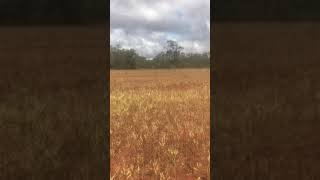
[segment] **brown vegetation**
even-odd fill
[[[209,120],[210,114],[210,96],[209,69],[187,69],[183,70],[111,70],[111,95],[110,99],[111,107],[110,131],[111,141],[110,153],[111,163],[111,179],[186,179],[209,178],[210,170],[209,164],[210,162],[209,152],[210,140],[210,124]]]

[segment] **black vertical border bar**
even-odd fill
[[[210,179],[217,179],[213,177],[217,177],[216,174],[217,173],[215,163],[215,135],[216,131],[215,124],[215,116],[216,114],[214,105],[216,94],[215,88],[216,84],[215,79],[216,79],[216,75],[215,70],[216,72],[215,62],[215,58],[214,60],[215,54],[213,40],[213,30],[214,22],[213,24],[214,19],[215,5],[215,1],[211,1],[210,4]]]
[[[274,22],[279,23],[319,23],[320,15],[319,11],[316,11],[314,7],[317,7],[318,2],[314,1],[307,3],[303,3],[303,1],[284,1],[284,3],[280,5],[269,3],[270,2],[277,2],[275,1],[263,1],[265,6],[260,6],[254,5],[254,8],[248,9],[243,4],[248,4],[248,2],[242,1],[234,1],[229,4],[225,1],[222,0],[217,3],[218,0],[214,0],[210,5],[210,23],[211,21],[210,30],[211,33],[210,38],[211,43],[210,46],[211,57],[210,72],[210,95],[211,93],[210,102],[210,145],[210,177],[214,180],[219,180],[223,178],[227,169],[220,169],[223,168],[228,168],[224,165],[219,167],[222,160],[221,156],[217,164],[217,156],[215,156],[217,151],[216,140],[215,138],[219,130],[216,126],[216,120],[217,114],[215,106],[214,108],[215,100],[218,98],[219,94],[216,90],[220,83],[220,79],[217,79],[217,71],[219,71],[219,67],[216,67],[216,63],[215,59],[216,55],[215,46],[214,41],[215,28],[214,24],[218,22],[237,23],[242,22],[253,23],[257,22],[270,23]],[[316,171],[310,171],[304,175],[310,177],[318,177]],[[232,5],[237,11],[233,12],[229,9],[229,11],[225,8]],[[283,168],[285,169],[279,169],[277,173],[281,174],[289,169]],[[274,146],[273,152],[277,154],[280,147]],[[300,153],[294,157],[303,159],[304,155]],[[261,8],[260,11],[251,12],[248,10],[258,9]],[[306,77],[306,79],[311,81],[311,78],[317,79],[310,75],[310,77]],[[315,29],[311,29],[311,33],[316,33]],[[290,52],[291,56],[294,56],[296,52]],[[219,12],[214,11],[218,5]],[[306,36],[308,33],[300,34],[300,36]],[[294,139],[290,141],[288,137],[288,142],[294,143]],[[317,55],[314,50],[312,55],[315,56]],[[301,54],[302,57],[309,56],[305,54]],[[253,161],[251,160],[256,157],[251,157],[248,161]],[[279,69],[274,72],[279,74]],[[305,163],[304,169],[308,168]],[[317,160],[312,160],[311,162],[317,162]],[[219,151],[219,155],[224,154]],[[283,5],[287,8],[282,9]],[[303,64],[308,62],[299,62]],[[313,151],[308,149],[309,153]],[[315,128],[315,124],[311,125]],[[272,160],[274,164],[276,160]],[[315,152],[316,147],[313,147]],[[314,36],[314,34],[309,36]],[[221,71],[218,74],[220,75]]]
[[[106,159],[107,167],[106,165],[107,171],[107,178],[105,179],[110,179],[110,1],[108,1],[108,5],[106,11],[107,20],[106,25],[106,52],[107,58],[106,56],[106,61],[107,67],[106,65],[107,70],[106,79],[107,79],[106,88],[106,112],[107,116],[106,119],[106,131],[107,129],[106,136],[106,147],[107,151],[106,155]]]
[[[22,11],[24,13],[12,16],[13,11],[8,14],[0,12],[1,16],[1,20],[0,24],[1,28],[4,27],[13,27],[17,28],[30,27],[34,26],[35,27],[39,26],[42,28],[47,28],[48,32],[47,31],[48,35],[52,34],[51,28],[56,26],[60,28],[63,27],[76,27],[78,26],[87,28],[91,30],[90,28],[94,29],[95,28],[103,28],[103,35],[100,36],[104,42],[103,47],[106,50],[100,51],[101,45],[100,43],[96,43],[97,47],[89,47],[92,48],[98,48],[99,63],[103,62],[101,69],[97,69],[99,75],[103,76],[103,81],[100,81],[99,77],[99,90],[101,90],[101,83],[103,83],[103,94],[99,97],[99,101],[100,105],[104,104],[104,109],[103,114],[103,118],[97,120],[100,122],[98,124],[104,127],[98,127],[99,131],[103,133],[103,142],[101,143],[100,135],[98,145],[101,149],[97,149],[99,154],[94,154],[99,158],[97,158],[99,162],[97,163],[103,167],[97,166],[95,167],[96,164],[91,164],[91,168],[97,168],[93,174],[95,177],[91,177],[91,179],[95,179],[97,177],[106,176],[102,178],[110,179],[110,175],[109,171],[110,167],[109,154],[110,141],[109,130],[110,100],[110,94],[109,96],[110,88],[110,83],[109,78],[110,80],[109,59],[109,44],[110,27],[109,29],[110,23],[110,2],[104,1],[98,1],[99,5],[98,8],[103,10],[103,15],[99,14],[95,21],[92,17],[91,22],[84,21],[86,22],[61,22],[59,18],[57,21],[52,21],[47,17],[43,17],[44,22],[40,21],[37,19],[26,19],[28,13],[32,13],[26,8],[29,8],[28,3],[16,1],[12,3],[15,3],[21,5]],[[54,179],[58,177],[64,177],[67,179],[71,177],[67,175],[70,172],[63,172],[64,169],[58,169],[59,173],[55,173],[50,167],[46,169],[42,166],[41,162],[37,161],[34,165],[38,166],[40,167],[25,167],[22,164],[19,168],[20,163],[24,162],[26,158],[20,158],[20,156],[23,157],[26,148],[21,151],[17,151],[15,155],[19,155],[18,157],[14,157],[16,161],[10,168],[3,170],[1,166],[0,179],[7,179],[3,176],[5,175],[11,179],[16,179],[14,178],[23,179],[42,179],[46,176],[50,176]],[[30,101],[34,97],[46,90],[47,91],[44,87],[30,86],[34,84],[32,83],[37,84],[36,80],[30,78],[24,82],[26,87],[30,88]],[[17,61],[18,67],[13,65],[14,62],[8,62],[8,68],[18,68],[13,71],[8,73],[8,77],[4,77],[8,82],[9,86],[12,80],[11,76],[16,71],[20,73],[27,73],[25,72],[18,71],[23,66],[22,61],[26,57],[23,57],[21,61]],[[7,51],[1,52],[1,55],[16,58],[15,55],[20,56],[20,53],[24,53],[26,47],[20,47],[19,51],[13,53]],[[38,50],[39,54],[43,56],[47,56],[52,55],[51,51],[53,51],[50,45],[43,45],[44,49]],[[37,130],[34,128],[23,128],[24,126],[29,127],[30,125],[26,123],[22,125],[18,124],[17,128],[25,129],[23,132],[27,134]],[[79,150],[80,148],[70,143],[68,148],[61,148],[61,150]],[[72,43],[71,47],[74,48],[80,47],[83,45],[81,41]],[[72,18],[70,19],[77,18],[78,14],[74,14],[70,13],[72,14],[67,14]],[[22,45],[29,47],[34,42],[29,42],[27,43],[22,43]],[[60,41],[62,37],[59,36],[60,30],[57,34],[57,39],[54,41]],[[8,135],[8,137],[14,136],[15,134],[8,132],[3,131]],[[21,93],[16,88],[13,92],[14,95]],[[37,74],[47,75],[51,71],[47,72],[39,71],[42,72]],[[67,53],[70,54],[69,59],[76,53],[73,51]],[[6,146],[2,147],[4,149],[3,153],[7,153],[6,151],[8,147]],[[9,2],[10,8],[14,8],[10,1],[4,2],[6,3]],[[16,143],[22,145],[27,141],[22,140],[21,139],[21,143]],[[29,89],[25,88],[26,90],[25,94],[29,95]],[[11,39],[10,43],[15,44],[15,39]],[[26,40],[33,41],[33,35],[28,40],[27,36]],[[6,17],[10,17],[7,19],[11,19],[11,21],[5,21]],[[72,166],[70,163],[63,167]],[[66,88],[61,85],[57,88]],[[78,8],[75,3],[73,8]],[[58,50],[55,55],[60,55]],[[85,153],[88,153],[85,149],[83,154],[86,155]],[[46,174],[47,169],[51,174]],[[23,37],[24,34],[16,37]],[[68,58],[65,54],[63,58]],[[85,86],[87,88],[86,84],[79,84]],[[54,113],[55,110],[49,109]],[[38,158],[42,155],[37,154]],[[55,39],[48,36],[49,39]],[[11,153],[9,148],[8,154]],[[14,46],[10,47],[9,45],[9,49],[14,47]],[[16,142],[12,141],[8,144],[12,143]],[[49,2],[55,2],[52,0]],[[1,6],[5,3],[1,3]],[[32,31],[28,31],[29,34]],[[2,43],[6,43],[4,40]],[[19,44],[15,45],[15,46],[19,46]],[[103,69],[103,72],[99,71]],[[95,91],[90,93],[96,93]],[[67,2],[71,5],[72,3]],[[15,144],[12,145],[14,148]],[[62,54],[66,52],[61,52]],[[26,75],[31,74],[31,72]],[[67,0],[65,1],[69,1],[71,0]],[[97,27],[93,26],[97,25]],[[107,63],[106,65],[103,63]],[[54,177],[50,175],[56,176]],[[38,78],[39,76],[35,77]],[[105,173],[102,175],[100,174]],[[14,37],[14,35],[11,36]],[[42,38],[42,36],[39,37]],[[29,63],[23,63],[28,64]],[[103,128],[103,130],[100,129]],[[3,137],[6,138],[6,136]],[[42,170],[45,169],[45,171]]]

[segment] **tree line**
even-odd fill
[[[210,52],[200,53],[188,53],[182,52],[184,48],[180,46],[177,42],[172,40],[168,40],[165,47],[163,51],[159,53],[151,60],[149,60],[145,57],[140,55],[133,49],[125,49],[120,47],[119,45],[115,46],[110,46],[110,65],[111,69],[147,69],[151,68],[155,69],[160,68],[206,68],[210,67]]]

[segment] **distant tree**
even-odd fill
[[[159,53],[151,60],[147,60],[147,58],[139,55],[134,49],[125,49],[118,45],[114,46],[110,46],[110,65],[112,69],[128,69],[149,68],[202,68],[206,67],[206,68],[210,67],[210,52],[198,53],[192,53],[182,52],[183,48],[179,46],[177,42],[173,41],[168,41],[165,47],[165,51]]]
[[[168,40],[166,46],[165,45],[166,52],[165,52],[167,57],[170,62],[170,63],[174,65],[174,67],[177,67],[179,62],[179,58],[180,54],[183,49],[183,47],[179,46],[179,45],[176,41],[170,40]]]
[[[157,54],[153,59],[154,63],[154,67],[159,68],[168,68],[169,66],[169,62],[167,56],[165,52],[161,52]]]
[[[128,66],[128,68],[133,69],[137,68],[136,67],[136,60],[138,56],[138,55],[134,49],[130,49],[125,52],[126,56],[126,62]]]
[[[139,56],[134,49],[122,49],[121,46],[117,45],[118,46],[110,46],[110,64],[111,68],[122,69],[135,69],[136,67],[136,62],[139,57]]]

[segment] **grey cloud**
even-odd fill
[[[151,0],[111,0],[110,4],[111,32],[111,44],[119,44],[123,47],[136,49],[139,54],[146,56],[150,58],[156,55],[156,53],[160,52],[166,40],[171,39],[175,39],[188,51],[200,52],[201,51],[209,51],[210,47],[210,34],[208,25],[210,21],[210,0],[161,0],[157,1]]]

